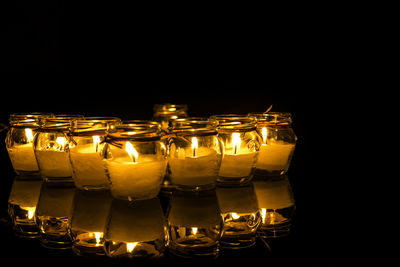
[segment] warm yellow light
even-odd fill
[[[240,218],[240,214],[239,216],[236,212],[232,212],[231,215],[232,218],[235,219],[235,220]]]
[[[127,252],[130,253],[132,252],[138,243],[139,242],[127,242],[126,245]]]
[[[64,147],[64,146],[66,142],[65,138],[63,137],[57,137],[56,142],[63,147]]]
[[[28,219],[32,219],[34,217],[35,211],[35,207],[31,208],[27,208],[28,214]]]
[[[192,141],[192,145],[193,157],[197,156],[196,155],[196,154],[198,147],[198,139],[195,137],[194,137],[190,140]]]
[[[29,143],[33,141],[33,134],[32,129],[28,128],[26,128],[25,131],[26,136]]]
[[[103,235],[103,233],[99,232],[94,232],[94,234],[96,241],[96,246],[100,246],[101,244],[101,239]]]
[[[262,134],[263,142],[266,143],[267,137],[267,129],[268,128],[264,127],[262,129]]]
[[[237,153],[240,148],[241,141],[240,134],[241,133],[232,133],[232,138],[233,152],[234,154],[238,154]]]
[[[192,227],[192,231],[193,235],[196,235],[198,231],[198,228],[196,227]]]
[[[175,115],[174,115],[170,117],[172,118],[170,119],[177,119],[179,117]]]
[[[125,146],[125,150],[127,151],[133,162],[136,162],[138,158],[138,153],[133,146],[129,141],[127,141]]]
[[[265,223],[266,215],[267,210],[264,208],[261,209],[262,223]]]
[[[98,151],[100,140],[100,136],[92,136],[94,148],[97,153]]]

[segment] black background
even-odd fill
[[[154,20],[158,13],[140,20],[138,10],[119,8],[121,13],[99,11],[94,7],[67,7],[61,0],[45,6],[15,3],[10,7],[1,8],[2,30],[6,46],[1,63],[2,79],[2,93],[0,109],[0,122],[7,124],[9,115],[16,112],[34,112],[71,113],[92,116],[115,116],[125,119],[150,119],[153,113],[153,105],[157,103],[186,103],[190,116],[208,116],[221,113],[245,113],[265,111],[272,103],[274,111],[290,112],[293,116],[293,127],[298,137],[298,141],[289,174],[297,205],[294,230],[289,240],[278,244],[271,254],[263,250],[240,253],[229,264],[244,262],[253,264],[256,258],[272,263],[323,265],[345,262],[347,256],[354,256],[353,245],[350,238],[353,234],[347,214],[356,208],[345,201],[350,179],[354,178],[345,160],[349,153],[342,153],[338,133],[351,119],[345,111],[352,97],[351,86],[345,79],[351,75],[342,59],[343,43],[335,37],[330,24],[312,23],[307,18],[288,25],[284,19],[268,23],[259,15],[246,23],[240,15],[217,24],[212,23],[203,16],[191,23],[186,23],[191,16],[190,12],[182,19],[173,18]],[[2,227],[2,242],[7,245],[0,255],[27,262],[29,257],[36,263],[56,264],[62,262],[67,264],[86,263],[90,260],[43,249],[36,243],[17,240]],[[9,189],[14,176],[3,141],[0,147],[2,178],[1,193],[2,215],[6,208]],[[5,132],[1,132],[1,140],[5,138]]]

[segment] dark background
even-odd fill
[[[187,103],[189,116],[208,116],[221,113],[234,113],[263,112],[272,104],[274,111],[290,112],[293,116],[293,127],[298,137],[298,141],[289,174],[297,205],[294,228],[291,237],[284,242],[278,243],[272,253],[261,250],[236,254],[229,263],[252,262],[257,258],[276,263],[320,265],[324,266],[334,263],[343,263],[349,255],[354,257],[352,233],[348,215],[357,208],[345,200],[350,179],[354,178],[345,159],[350,154],[341,150],[344,145],[338,137],[346,133],[346,124],[353,119],[345,111],[352,99],[351,84],[344,79],[351,75],[342,59],[345,42],[335,38],[331,24],[306,18],[290,23],[283,19],[272,22],[256,15],[249,21],[234,13],[230,19],[215,24],[203,16],[191,23],[186,23],[193,14],[189,12],[182,20],[171,15],[166,19],[154,20],[158,13],[140,20],[138,10],[119,8],[119,13],[82,7],[69,8],[62,0],[45,6],[17,3],[0,8],[1,28],[4,43],[0,65],[2,73],[2,93],[0,109],[0,122],[7,124],[9,115],[18,112],[42,112],[82,114],[88,116],[115,116],[125,119],[150,119],[153,113],[153,105],[159,103]],[[35,262],[76,264],[91,261],[66,254],[45,250],[35,243],[18,240],[2,226],[2,242],[9,246],[0,252],[2,257],[18,258],[25,253]],[[10,186],[14,176],[3,141],[0,150],[2,179],[1,192],[2,212],[4,216]],[[4,141],[5,131],[0,136]]]

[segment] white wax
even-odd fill
[[[69,187],[54,187],[44,186],[41,191],[36,212],[37,216],[62,217],[70,217],[72,212],[72,208],[75,188]]]
[[[131,163],[115,161],[109,160],[111,161],[107,161],[107,168],[109,173],[111,184],[111,192],[116,198],[125,197],[131,197],[139,199],[146,199],[155,197],[159,192],[161,185],[162,178],[165,172],[166,166],[166,160],[152,161],[144,161],[135,163]]]
[[[87,186],[99,186],[108,184],[108,180],[107,178],[105,169],[106,169],[105,163],[101,157],[100,153],[96,153],[93,144],[85,145],[77,149],[70,149],[70,158],[73,170],[73,178],[75,183],[78,187]]]
[[[30,144],[17,145],[13,147],[8,149],[9,156],[14,169],[18,171],[39,171],[32,143],[28,143]]]
[[[40,171],[42,176],[49,177],[72,177],[72,171],[68,157],[67,153],[64,151],[54,151],[46,150],[42,151],[37,149],[36,154],[37,160],[40,167]]]
[[[260,149],[259,154],[258,160],[255,168],[269,171],[273,171],[286,169],[289,159],[290,155],[293,153],[295,146],[294,144],[290,144],[280,141],[274,141],[276,142],[271,142],[267,144],[263,144]]]
[[[257,152],[252,153],[234,154],[225,154],[222,160],[221,166],[219,172],[219,176],[224,177],[235,177],[239,178],[249,176],[254,166],[254,164],[257,158]]]
[[[216,180],[218,168],[220,161],[219,157],[216,151],[211,149],[201,147],[196,149],[196,153],[194,157],[193,152],[185,153],[181,153],[176,157],[169,157],[169,166],[171,173],[171,180],[173,184],[191,186],[204,185],[214,183]]]
[[[267,209],[280,209],[292,206],[295,204],[292,192],[288,180],[283,179],[278,181],[253,181],[254,188],[258,201],[259,207]]]
[[[106,229],[106,239],[116,242],[136,242],[153,241],[157,239],[161,239],[165,237],[164,229],[166,222],[160,204],[159,199],[153,199],[135,202],[132,204],[126,203],[128,201],[114,200],[111,207],[108,225]]]

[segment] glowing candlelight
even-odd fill
[[[198,141],[196,137],[193,137],[192,140],[192,145],[193,157],[196,157],[196,152],[198,148]]]
[[[232,139],[233,151],[234,151],[233,153],[235,156],[240,148],[241,141],[240,134],[241,133],[232,133]]]
[[[262,135],[263,143],[266,143],[267,141],[267,129],[268,128],[264,127],[262,129]]]
[[[127,252],[131,253],[134,249],[138,243],[139,242],[128,242],[126,243],[127,251]]]
[[[33,140],[33,134],[32,129],[28,128],[27,129],[26,127],[25,132],[27,139],[28,143],[31,143]]]
[[[99,145],[100,141],[100,136],[92,136],[94,148],[96,153],[97,152],[98,152]]]
[[[133,163],[137,163],[136,162],[139,156],[138,153],[133,146],[129,141],[127,141],[125,147],[125,149],[128,153],[131,158]]]

